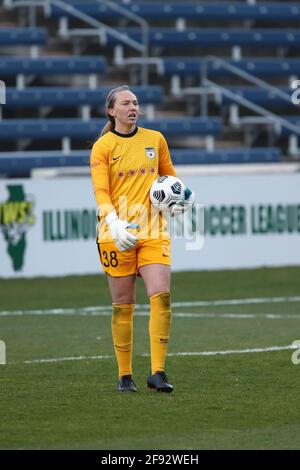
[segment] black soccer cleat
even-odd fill
[[[147,382],[148,389],[149,388],[155,390],[158,392],[170,393],[174,390],[172,385],[168,383],[168,380],[165,372],[163,371],[159,371],[154,374],[149,376]]]
[[[131,375],[123,375],[125,376],[121,376],[117,384],[117,390],[123,392],[137,392],[137,389],[135,384],[133,380]]]

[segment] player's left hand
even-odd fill
[[[185,189],[184,199],[181,200],[172,206],[170,212],[172,217],[183,213],[191,207],[192,207],[195,201],[195,193],[188,188]]]

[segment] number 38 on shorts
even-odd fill
[[[136,246],[132,249],[124,251],[123,252],[118,250],[114,242],[101,242],[97,244],[101,262],[104,271],[112,276],[117,277],[132,275],[137,274],[141,266],[155,263],[169,265],[171,264],[170,249],[170,239],[150,239],[142,241],[139,240]]]

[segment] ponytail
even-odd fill
[[[101,137],[110,131],[114,128],[114,122],[110,120],[105,124],[105,125],[102,130],[100,134],[100,138]]]

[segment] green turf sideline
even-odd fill
[[[285,297],[273,297],[253,298],[205,301],[198,301],[176,302],[172,303],[172,308],[207,306],[220,306],[233,305],[256,304],[281,303],[290,302],[300,302],[300,296],[289,296]],[[75,314],[96,314],[96,312],[104,312],[103,315],[109,315],[111,307],[110,305],[103,306],[92,306],[80,308],[58,308],[52,309],[30,310],[14,310],[10,311],[8,310],[0,311],[0,316],[17,315],[57,315],[64,314],[68,315]],[[142,309],[149,308],[149,304],[136,304],[136,309]]]

